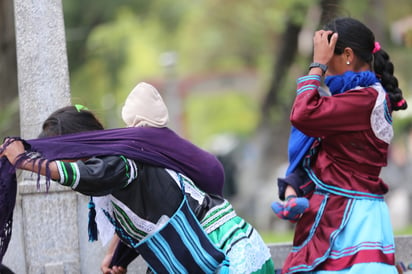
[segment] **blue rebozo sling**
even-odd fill
[[[167,274],[174,273],[229,273],[229,262],[224,252],[216,247],[211,241],[189,206],[185,192],[182,175],[178,173],[179,180],[183,194],[183,199],[178,209],[162,227],[152,235],[148,236],[141,241],[137,241],[128,236],[126,232],[120,227],[116,225],[116,229],[128,240],[128,244],[137,250],[142,256],[154,273],[163,273]],[[117,222],[111,218],[113,222]]]

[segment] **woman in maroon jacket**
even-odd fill
[[[298,78],[297,83],[297,95],[293,105],[290,117],[292,125],[304,134],[315,139],[310,149],[300,164],[315,189],[305,197],[309,199],[309,206],[297,223],[292,250],[283,267],[283,273],[396,273],[394,240],[389,213],[383,196],[389,189],[379,176],[382,167],[387,164],[388,149],[393,133],[391,112],[407,108],[407,104],[393,74],[393,66],[388,55],[375,40],[373,33],[363,23],[351,18],[339,18],[326,25],[324,29],[316,32],[313,37],[314,47],[313,62],[310,66],[308,75]],[[325,82],[333,96],[320,96],[318,90],[325,75]],[[299,185],[288,185],[285,190],[284,197],[299,194]]]

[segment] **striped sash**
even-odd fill
[[[182,176],[178,173],[183,195],[183,199],[178,209],[160,229],[154,233],[138,241],[129,236],[129,234],[122,226],[116,225],[116,229],[120,234],[122,239],[127,240],[128,244],[139,252],[154,273],[162,273],[166,274],[173,273],[228,273],[229,269],[229,262],[225,253],[214,245],[204,230],[189,206],[185,192]],[[115,225],[117,221],[112,218],[106,212],[106,214]]]
[[[202,228],[188,205],[185,197],[182,203],[176,213],[172,216],[167,224],[159,231],[140,242],[136,248],[140,253],[155,273],[216,273],[220,267],[228,267],[225,254],[214,246]]]

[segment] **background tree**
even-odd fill
[[[19,125],[18,104],[17,93],[18,95],[17,82],[17,74],[16,51],[14,21],[13,1],[9,0],[0,1],[0,82],[0,136],[11,136],[19,134]]]
[[[272,56],[276,56],[273,66],[269,87],[261,106],[262,118],[255,133],[260,141],[258,143],[262,146],[261,151],[260,163],[256,176],[262,176],[264,180],[269,180],[273,174],[273,167],[281,164],[286,159],[283,157],[276,157],[276,155],[286,155],[286,149],[290,125],[289,120],[290,106],[295,94],[295,87],[292,79],[296,77],[296,71],[292,71],[293,75],[290,75],[292,66],[297,63],[296,60],[301,55],[298,50],[299,46],[299,39],[303,28],[310,22],[316,22],[311,26],[318,28],[334,17],[338,16],[340,11],[342,10],[341,1],[329,0],[320,0],[317,8],[316,3],[296,1],[295,0],[286,13],[288,15],[284,24],[285,25],[283,33],[279,36],[280,46]],[[311,62],[311,55],[301,58],[306,65]],[[315,8],[320,11],[315,13],[316,16],[311,16],[310,10]],[[310,35],[307,42],[311,47],[312,39]],[[298,73],[303,74],[307,68],[303,65],[303,71]],[[308,30],[312,34],[315,29]]]

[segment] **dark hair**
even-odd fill
[[[325,25],[324,29],[338,33],[338,38],[335,49],[335,54],[342,54],[344,49],[347,47],[351,48],[356,56],[370,65],[386,91],[389,97],[392,109],[395,111],[407,108],[407,101],[403,98],[401,89],[398,86],[398,81],[394,74],[394,66],[390,59],[388,54],[382,49],[379,50],[373,53],[375,46],[375,37],[373,33],[366,25],[355,19],[348,17],[344,17],[335,19]]]
[[[66,134],[82,132],[84,131],[101,130],[105,128],[102,125],[92,112],[88,111],[86,108],[77,106],[69,106],[61,108],[52,113],[44,122],[42,126],[42,132],[40,133],[39,138],[46,137],[57,136]]]
[[[14,272],[6,266],[2,264],[0,264],[0,274],[14,274]]]

